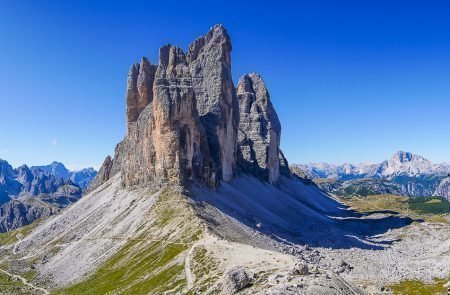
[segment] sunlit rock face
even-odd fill
[[[180,47],[166,45],[160,48],[158,64],[154,66],[144,57],[139,64],[132,65],[128,73],[126,96],[126,110],[127,133],[123,141],[116,146],[114,159],[106,159],[104,166],[90,189],[93,189],[121,171],[123,187],[141,186],[156,182],[182,183],[187,180],[197,181],[213,187],[218,185],[220,181],[230,181],[239,173],[253,174],[270,183],[278,182],[280,174],[280,159],[284,161],[279,148],[281,127],[276,113],[270,101],[270,97],[262,78],[256,74],[250,74],[243,76],[236,90],[232,80],[231,67],[231,42],[227,31],[220,25],[216,25],[204,36],[197,38],[189,47],[186,54]]]
[[[143,109],[153,100],[153,85],[157,65],[151,65],[147,58],[143,57],[140,64],[136,63],[131,66],[128,74],[126,96],[126,109],[127,127],[129,131],[132,122],[136,122]]]
[[[155,166],[156,178],[176,182],[186,179],[195,179],[202,180],[209,165],[206,141],[202,141],[206,136],[201,128],[195,102],[195,96],[192,85],[192,81],[185,55],[180,48],[168,45],[160,49],[158,67],[154,87],[153,116],[152,133],[154,144],[156,161]]]

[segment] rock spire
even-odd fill
[[[187,180],[199,181],[210,186],[216,186],[221,181],[231,181],[238,173],[249,173],[271,183],[276,183],[280,177],[280,165],[284,175],[289,175],[289,171],[285,171],[287,164],[279,148],[281,128],[279,120],[270,100],[270,96],[261,77],[255,73],[244,75],[240,80],[236,89],[233,83],[231,69],[231,40],[225,28],[221,25],[216,25],[204,36],[197,38],[189,47],[186,54],[181,48],[171,45],[160,47],[158,65],[152,65],[145,56],[139,64],[133,64],[130,68],[127,81],[126,102],[127,133],[123,141],[116,146],[114,159],[107,158],[91,190],[121,171],[123,186],[141,186],[155,182],[181,183]]]
[[[239,126],[239,133],[240,163],[242,170],[260,177],[271,183],[277,182],[280,175],[279,147],[280,143],[281,126],[277,115],[270,100],[270,96],[265,84],[260,75],[254,73],[243,75],[239,81],[237,89],[237,96],[239,100],[240,117]]]

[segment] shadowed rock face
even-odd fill
[[[280,170],[279,148],[281,127],[275,111],[272,106],[267,90],[260,76],[256,74],[245,75],[238,87],[241,105],[240,111],[238,96],[231,77],[231,42],[227,31],[220,25],[215,25],[206,35],[195,40],[189,47],[186,55],[181,48],[170,45],[166,45],[160,48],[158,66],[153,65],[145,58],[138,64],[132,65],[128,74],[126,98],[127,112],[127,134],[122,142],[116,146],[114,159],[106,162],[90,189],[94,189],[119,172],[122,172],[122,185],[128,187],[137,185],[144,186],[155,181],[162,182],[181,183],[188,179],[199,181],[211,186],[216,186],[220,180],[229,181],[238,173],[238,152],[241,156],[239,160],[240,171],[253,174],[271,183],[278,181]],[[238,128],[242,128],[238,142]],[[241,112],[241,124],[239,120]]]
[[[110,156],[107,156],[102,165],[97,175],[91,183],[88,190],[89,190],[93,187],[97,187],[108,180],[110,178],[110,174],[113,163],[113,161]]]
[[[446,178],[444,178],[436,189],[436,190],[434,194],[436,196],[440,196],[445,198],[448,200],[450,200],[450,178],[448,177]]]
[[[231,40],[226,30],[220,25],[216,25],[204,36],[197,39],[190,45],[187,56],[197,102],[197,107],[200,117],[202,123],[205,128],[209,147],[213,160],[215,171],[220,179],[227,181],[231,180],[234,175],[236,163],[236,150],[237,128],[239,119],[238,106],[236,95],[232,79],[231,68]]]
[[[238,137],[240,152],[240,166],[244,171],[255,175],[271,183],[277,182],[280,175],[279,147],[280,143],[281,127],[278,117],[273,107],[265,84],[260,75],[254,73],[244,75],[239,81],[237,89],[237,96],[239,101],[240,111],[240,117]]]
[[[1,233],[16,229],[29,224],[36,220],[40,218],[47,217],[54,214],[58,212],[57,208],[49,206],[34,206],[14,200],[0,206],[0,233]]]

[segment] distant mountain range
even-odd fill
[[[33,166],[29,169],[34,170],[41,170],[47,172],[51,174],[57,178],[61,178],[66,180],[69,179],[74,183],[81,187],[83,190],[87,188],[92,179],[97,175],[97,171],[91,167],[79,170],[73,171],[68,170],[62,163],[54,161],[51,164],[42,166]]]
[[[347,163],[340,165],[336,165],[325,163],[314,163],[293,165],[304,173],[309,179],[315,179],[320,186],[331,192],[350,193],[361,191],[369,193],[390,193],[411,196],[429,196],[438,195],[450,199],[448,176],[450,172],[450,165],[444,163],[440,164],[436,164],[419,155],[408,152],[398,151],[390,159],[377,164],[351,164]],[[327,181],[321,181],[316,179],[332,179],[336,180],[335,182]]]
[[[94,169],[89,168],[78,171],[69,171],[62,163],[54,162],[49,165],[43,166],[36,166],[29,168],[26,164],[14,169],[6,160],[0,160],[0,232],[11,230],[28,224],[39,218],[51,215],[70,204],[76,201],[81,197],[83,190],[97,173]]]

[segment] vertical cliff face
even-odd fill
[[[139,72],[139,64],[133,64],[129,70],[127,81],[126,98],[126,110],[127,128],[129,129],[130,124],[136,121],[140,113],[138,105],[139,95],[137,87],[137,79]]]
[[[157,66],[155,65],[151,65],[147,58],[143,57],[140,64],[139,69],[139,73],[137,79],[137,89],[139,94],[137,106],[138,106],[138,112],[141,113],[144,108],[150,103],[152,102],[153,98],[153,85],[155,77]]]
[[[157,178],[177,182],[184,179],[203,179],[204,164],[209,166],[208,154],[202,155],[202,139],[205,135],[201,131],[192,84],[192,80],[185,55],[180,48],[168,45],[160,49],[158,67],[154,86],[153,119],[152,130],[155,149],[156,161],[155,165]]]
[[[153,65],[144,57],[139,64],[132,65],[128,74],[126,98],[127,112],[127,134],[124,139],[116,148],[114,159],[105,161],[104,166],[91,187],[93,189],[120,171],[122,175],[122,184],[126,186],[145,185],[155,181],[179,183],[189,179],[199,181],[211,186],[216,186],[220,180],[229,181],[239,172],[251,173],[273,184],[279,179],[280,171],[279,147],[281,127],[262,78],[256,74],[245,75],[241,80],[236,90],[233,84],[231,72],[231,42],[228,33],[220,24],[212,28],[206,35],[195,40],[189,47],[186,55],[181,48],[170,45],[166,45],[160,48],[158,65]]]
[[[143,109],[153,100],[153,86],[156,70],[156,66],[149,63],[148,59],[143,57],[140,64],[133,64],[130,68],[127,81],[126,100],[126,107],[127,127],[128,131],[131,127],[132,123],[136,122]]]
[[[231,73],[231,40],[226,30],[220,25],[216,25],[204,36],[197,39],[190,45],[187,56],[197,102],[197,107],[200,117],[201,122],[205,128],[209,147],[211,153],[216,174],[221,179],[227,181],[232,179],[234,175],[236,163],[236,150],[237,128],[239,117],[237,101]]]
[[[277,115],[273,107],[265,84],[260,75],[253,73],[243,76],[239,81],[237,89],[237,96],[239,101],[240,111],[240,116],[238,136],[240,152],[239,166],[245,171],[256,175],[272,183],[278,182],[280,174],[279,147],[280,143],[281,126]]]

